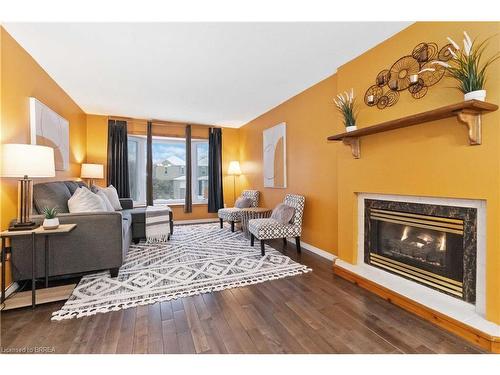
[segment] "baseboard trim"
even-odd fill
[[[301,239],[301,247],[326,259],[333,262],[337,257],[337,256],[331,253],[316,247],[308,243],[304,242]],[[289,239],[287,239],[288,242],[295,245],[295,240]]]
[[[455,319],[412,300],[402,295],[350,271],[334,263],[333,269],[334,274],[363,288],[375,294],[389,302],[406,310],[446,330],[488,351],[495,353],[500,353],[500,337],[490,335]]]
[[[337,256],[327,251],[323,250],[301,240],[301,246],[305,249],[328,260],[333,262],[337,257]],[[174,220],[174,224],[180,225],[187,224],[196,224],[217,222],[220,220],[217,218],[207,218],[209,219],[204,219],[182,220]],[[295,240],[287,239],[288,243],[295,244]]]
[[[16,282],[14,282],[8,286],[5,292],[6,298],[7,298],[13,293],[17,291],[19,287],[19,284]]]

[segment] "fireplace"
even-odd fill
[[[365,199],[365,262],[373,266],[471,303],[475,303],[476,259],[476,209],[472,208],[392,201]]]

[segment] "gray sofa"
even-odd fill
[[[131,241],[137,242],[145,237],[145,208],[133,208],[133,203],[131,199],[120,199],[123,210],[115,212],[69,213],[67,202],[74,192],[80,186],[87,186],[82,182],[65,181],[35,184],[33,194],[34,211],[33,220],[38,223],[42,223],[44,215],[40,215],[44,207],[58,207],[58,217],[61,224],[74,223],[78,225],[71,233],[50,237],[49,267],[49,277],[84,273],[110,269],[112,276],[116,275],[126,256]],[[31,279],[31,260],[32,255],[31,238],[23,237],[12,238],[12,265],[13,277],[15,281]],[[36,243],[37,256],[36,261],[36,277],[43,277],[45,260],[44,249],[44,241],[43,237],[38,237]]]

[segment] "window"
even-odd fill
[[[153,202],[157,204],[180,203],[184,203],[186,181],[185,168],[186,153],[185,150],[185,139],[179,139],[160,137],[153,137],[152,142],[153,182]]]
[[[153,201],[154,205],[167,204],[183,204],[185,199],[186,185],[186,160],[185,139],[153,136],[152,141],[152,157]],[[129,153],[129,174],[132,199],[136,205],[146,205],[146,146],[147,140],[145,136],[128,135]],[[208,199],[208,140],[192,139],[192,199],[193,203],[205,203]]]
[[[130,191],[131,197],[136,204],[144,205],[146,202],[146,137],[138,136],[128,136],[128,157],[129,179]]]
[[[193,174],[192,178],[194,187],[192,188],[194,194],[193,198],[193,202],[198,201],[204,202],[208,201],[208,141],[196,140],[192,142],[192,147],[193,155],[192,159],[194,163],[192,170]]]

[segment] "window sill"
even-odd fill
[[[166,204],[170,207],[182,207],[186,204],[182,203],[169,203],[171,204]],[[193,201],[192,206],[208,206],[208,203],[202,202],[194,202]],[[147,206],[145,205],[134,205],[134,208],[145,207]]]

